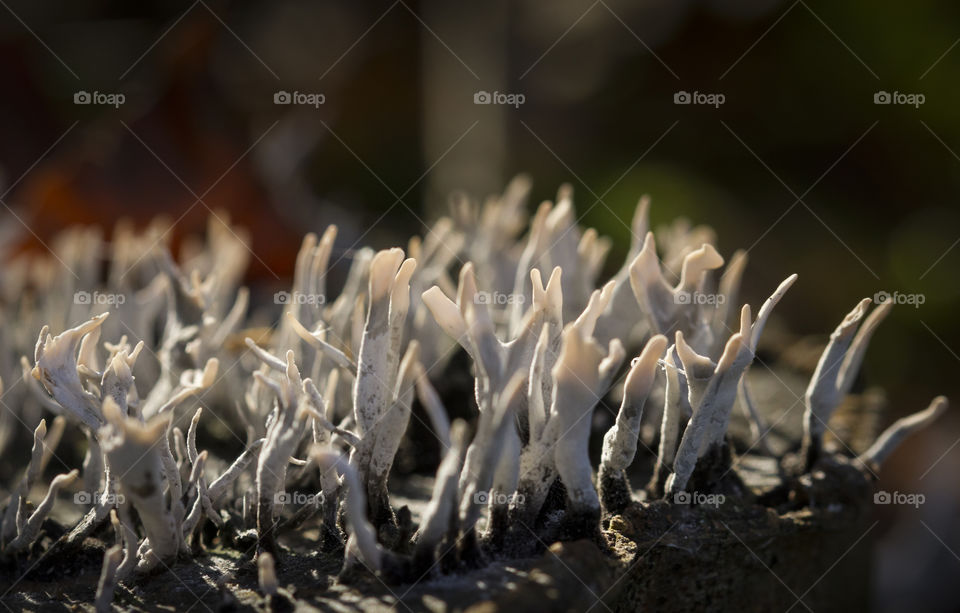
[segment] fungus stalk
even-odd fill
[[[385,490],[385,479],[400,440],[406,428],[412,396],[411,382],[400,375],[401,341],[409,303],[409,282],[417,263],[411,259],[404,260],[404,252],[398,248],[379,252],[371,262],[369,284],[369,302],[360,345],[354,393],[354,416],[360,441],[352,453],[351,460],[360,478],[367,486],[372,516],[376,525],[393,524],[394,518]],[[397,388],[398,378],[402,384]]]
[[[575,324],[565,331],[560,356],[553,370],[555,385],[554,398],[551,408],[551,428],[555,428],[559,433],[552,453],[558,474],[567,490],[567,504],[566,521],[571,538],[593,535],[599,528],[600,501],[592,480],[593,473],[588,454],[588,445],[593,409],[610,384],[623,359],[623,348],[615,338],[606,352],[592,337],[585,337]]]
[[[145,570],[160,562],[170,562],[181,548],[182,537],[177,520],[168,505],[164,495],[164,485],[159,440],[167,432],[169,416],[159,416],[144,425],[138,419],[125,417],[113,399],[109,397],[103,402],[103,413],[107,423],[98,436],[104,451],[111,465],[125,468],[117,477],[122,492],[134,505],[142,522],[149,546],[149,551],[141,556],[137,569]]]
[[[948,399],[943,396],[937,396],[930,404],[927,409],[899,419],[882,433],[870,448],[858,457],[859,461],[873,470],[879,469],[889,455],[908,437],[931,424],[945,412],[948,406]]]
[[[827,346],[822,354],[806,391],[803,435],[801,455],[806,469],[810,471],[822,452],[823,434],[833,413],[852,386],[863,360],[865,352],[873,333],[889,312],[892,303],[885,303],[874,310],[863,325],[859,327],[871,301],[866,297],[847,315],[831,335]]]
[[[328,450],[319,449],[313,454],[321,471],[333,469],[340,473],[347,487],[345,513],[350,534],[346,545],[344,566],[358,561],[374,572],[382,569],[386,552],[377,541],[376,531],[367,518],[367,507],[363,485],[355,469],[338,454]]]
[[[95,599],[95,611],[98,613],[110,613],[111,609],[111,605],[118,578],[117,572],[121,562],[122,554],[122,548],[119,544],[114,546],[106,550],[104,554],[101,573],[98,581]]]
[[[621,512],[631,501],[630,490],[625,471],[633,462],[640,433],[640,427],[644,404],[652,388],[660,359],[667,344],[666,336],[656,335],[649,340],[638,358],[634,360],[626,379],[622,402],[615,423],[604,437],[598,481],[601,504],[609,515]]]
[[[299,371],[295,365],[293,352],[288,350],[280,384],[259,372],[255,373],[259,381],[274,393],[277,403],[277,411],[267,430],[266,440],[260,452],[256,471],[258,554],[263,551],[269,552],[276,557],[278,553],[275,538],[275,505],[284,486],[289,460],[303,436],[309,419],[309,411],[300,405],[302,383]],[[274,358],[265,362],[278,368],[272,361],[279,361]]]

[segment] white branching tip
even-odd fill
[[[105,551],[100,576],[98,582],[95,599],[95,609],[96,613],[110,613],[111,609],[111,605],[118,577],[117,572],[123,556],[123,551],[121,545],[114,545]]]
[[[44,498],[22,526],[18,526],[18,536],[5,548],[9,552],[14,552],[26,549],[36,540],[39,535],[42,524],[52,509],[59,490],[72,484],[79,475],[79,470],[75,469],[70,472],[54,477]]]
[[[601,463],[615,470],[625,470],[632,462],[635,455],[644,405],[655,379],[659,361],[667,345],[667,338],[662,335],[656,335],[649,340],[640,355],[633,361],[625,383],[623,400],[614,425],[604,437]]]
[[[295,361],[295,355],[292,350],[288,350],[285,355],[286,359],[285,370],[286,379],[288,383],[288,404],[293,404],[295,395],[299,393],[302,386],[302,382],[300,373]]]
[[[625,398],[630,398],[630,402],[637,402],[648,395],[651,389],[659,360],[663,356],[667,343],[666,337],[662,335],[656,335],[648,341],[640,355],[632,361],[630,370],[626,380],[624,392]]]
[[[99,362],[97,358],[96,352],[100,337],[101,328],[97,327],[88,334],[81,340],[78,358],[78,364],[80,368],[92,373],[99,372]]]
[[[554,267],[545,287],[542,283],[542,279],[539,269],[535,268],[531,269],[530,274],[533,290],[533,302],[534,308],[539,308],[545,312],[547,321],[562,325],[562,314],[563,300],[561,283],[562,269],[558,266]]]
[[[645,237],[649,228],[649,212],[651,200],[649,195],[643,195],[638,202],[631,223],[631,241],[630,258],[635,257],[642,247],[643,241],[640,237]]]
[[[56,447],[58,446],[64,432],[66,424],[66,419],[62,416],[56,416],[53,421],[44,438],[43,445],[43,452],[40,463],[40,473],[41,475],[53,457]],[[0,384],[0,396],[2,396],[2,384]],[[41,419],[41,424],[45,421]]]
[[[215,382],[219,366],[219,360],[216,358],[210,358],[206,363],[202,372],[202,376],[196,387],[203,389],[207,389]]]
[[[78,348],[83,337],[97,329],[110,313],[105,312],[74,328],[65,331],[55,337],[49,336],[46,325],[41,331],[35,350],[35,365],[32,374],[67,412],[71,416],[87,426],[95,430],[103,424],[103,419],[96,407],[97,399],[83,388],[77,370],[78,364],[77,360]]]
[[[857,332],[840,368],[838,375],[838,385],[842,396],[849,392],[858,373],[871,338],[881,322],[886,318],[893,307],[893,303],[888,301],[880,305],[871,312]]]
[[[403,250],[398,248],[379,251],[372,259],[369,276],[369,293],[371,301],[378,301],[384,299],[391,290],[394,280],[403,261],[404,255]]]
[[[602,348],[594,340],[583,337],[572,324],[563,333],[563,341],[558,359],[552,373],[555,381],[559,384],[561,382],[572,387],[593,390],[599,380],[598,366],[604,356]],[[564,398],[560,398],[554,408],[565,406]]]
[[[188,458],[191,464],[195,466],[199,454],[198,453],[196,445],[196,435],[199,421],[203,411],[203,406],[197,408],[189,426],[187,436],[187,448]]]
[[[397,271],[391,287],[391,309],[396,311],[405,315],[409,306],[409,302],[410,280],[416,269],[417,265],[417,261],[412,258],[407,258],[402,263]]]
[[[558,265],[552,270],[545,289],[546,289],[547,298],[555,313],[557,321],[560,321],[563,306],[562,279],[562,270]]]
[[[783,281],[769,298],[764,302],[759,311],[757,318],[752,327],[751,340],[749,344],[751,351],[755,351],[760,336],[765,326],[766,322],[774,308],[798,278],[798,274],[792,274]]]
[[[701,355],[694,351],[686,341],[683,332],[678,330],[675,334],[676,351],[681,361],[689,383],[689,379],[702,379],[709,378],[713,373],[716,366],[709,357]]]
[[[269,552],[264,552],[257,558],[258,576],[258,581],[261,592],[266,596],[272,596],[277,594],[278,590],[278,582],[275,570],[275,565],[273,556]]]
[[[42,419],[34,431],[33,444],[31,451],[31,458],[22,483],[23,495],[27,495],[42,473],[42,469],[44,449],[44,440],[48,431],[45,419]]]
[[[440,327],[452,338],[460,340],[466,335],[466,324],[458,305],[448,298],[438,286],[434,286],[424,292],[421,297],[423,302],[427,307]]]
[[[196,490],[196,497],[193,505],[182,526],[182,533],[185,538],[194,531],[199,522],[203,512],[204,504],[209,506],[210,502],[206,490],[206,485],[203,474],[208,454],[206,450],[197,455],[193,463],[188,482],[188,490]]]
[[[277,372],[285,372],[286,368],[286,365],[284,361],[278,358],[259,346],[254,339],[247,337],[243,340],[247,346],[256,356],[259,360]]]
[[[833,412],[840,402],[847,389],[847,379],[851,382],[856,373],[851,367],[858,366],[872,331],[882,318],[886,310],[876,317],[858,344],[857,350],[852,354],[847,354],[854,340],[854,335],[871,301],[866,297],[847,315],[831,335],[827,346],[822,354],[805,394],[806,408],[804,419],[804,439],[809,453],[816,453],[813,449],[819,446],[819,441]],[[839,378],[842,370],[844,374],[844,379]],[[849,358],[852,362],[846,362]]]
[[[236,479],[249,465],[262,447],[266,439],[261,438],[254,441],[234,462],[223,474],[211,483],[208,489],[208,495],[212,503],[216,503],[219,498],[223,495]]]
[[[724,260],[712,245],[705,242],[700,248],[688,254],[684,259],[681,272],[681,278],[678,288],[683,291],[692,292],[698,288],[703,276],[706,271],[717,269],[723,266]]]
[[[717,374],[725,373],[732,368],[737,360],[744,342],[742,334],[738,332],[730,337],[726,344],[723,352],[717,364],[716,369]]]
[[[335,363],[353,373],[356,373],[357,369],[355,362],[351,359],[341,350],[326,342],[320,333],[312,333],[304,327],[292,312],[287,312],[286,318],[294,331],[300,338],[316,349],[322,352],[333,360]]]
[[[647,232],[643,245],[638,254],[629,265],[629,274],[630,284],[636,299],[641,308],[651,320],[651,324],[657,332],[668,332],[673,325],[675,320],[673,314],[676,309],[672,287],[664,280],[660,268],[660,263],[657,257],[655,240],[653,232]]]
[[[219,360],[211,357],[206,363],[203,370],[186,370],[181,374],[180,383],[163,405],[157,410],[155,414],[164,414],[169,412],[186,399],[196,395],[212,386],[216,381],[216,377],[219,367]]]
[[[127,360],[126,350],[121,350],[110,359],[107,367],[104,372],[100,382],[101,394],[110,395],[126,413],[128,397],[134,382],[131,367]]]
[[[886,429],[877,440],[869,449],[859,456],[859,460],[868,466],[879,468],[890,454],[909,436],[931,424],[943,414],[948,407],[948,399],[944,396],[937,396],[930,404],[927,409],[899,419]]]
[[[467,262],[462,266],[459,274],[458,283],[457,303],[461,311],[461,314],[465,317],[465,311],[468,304],[475,304],[478,291],[475,273],[475,268],[473,262]]]
[[[630,265],[631,277],[636,277],[637,281],[660,279],[660,267],[656,252],[656,240],[653,232],[648,231],[645,236],[640,250],[637,256]]]
[[[573,325],[579,329],[581,335],[585,337],[592,336],[597,320],[606,308],[609,303],[616,285],[616,281],[609,281],[602,289],[598,289],[593,292],[590,297],[587,306],[581,314],[576,320]]]

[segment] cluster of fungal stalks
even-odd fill
[[[731,454],[727,431],[738,396],[757,439],[767,432],[745,377],[769,315],[798,277],[787,277],[756,312],[748,305],[734,309],[747,256],[739,251],[725,268],[710,231],[678,223],[656,238],[648,227],[648,199],[640,200],[632,225],[633,241],[623,267],[603,286],[597,284],[611,242],[577,226],[569,187],[527,219],[528,180],[519,178],[481,206],[462,195],[452,198],[452,211],[404,249],[350,251],[350,271],[336,300],[327,300],[327,282],[337,229],[304,238],[279,326],[265,326],[241,283],[248,258],[242,230],[213,218],[206,241],[186,245],[177,264],[165,248],[161,223],[139,232],[120,224],[107,245],[95,231],[71,228],[56,242],[53,258],[14,259],[3,266],[0,374],[8,382],[0,431],[0,449],[15,444],[21,428],[35,426],[31,458],[19,482],[10,488],[0,531],[1,556],[44,556],[65,550],[112,525],[114,544],[105,551],[97,604],[107,608],[117,583],[202,554],[205,540],[220,538],[256,556],[263,590],[273,596],[285,552],[277,537],[309,520],[321,526],[317,549],[343,555],[342,579],[369,572],[396,583],[481,564],[492,556],[526,555],[557,539],[601,538],[602,519],[640,501],[729,488]],[[853,383],[872,333],[891,308],[885,303],[866,316],[870,300],[865,298],[834,331],[807,390],[803,435],[789,468],[798,478],[833,456],[822,444],[826,423]],[[415,526],[408,508],[393,508],[388,481],[417,400],[442,451],[430,498]],[[470,359],[474,384],[469,420],[451,419],[435,383],[460,347]],[[644,406],[656,402],[660,421],[656,465],[646,491],[632,491],[626,474],[636,457]],[[87,442],[84,465],[54,477],[42,502],[29,500],[67,427],[81,431]],[[88,493],[80,520],[51,544],[39,538],[59,492],[77,483]],[[925,412],[897,421],[858,461],[877,466],[905,435],[933,420],[947,405],[940,397]],[[588,450],[595,408],[614,387],[622,400],[614,424],[603,436],[601,460],[596,475]],[[223,458],[196,446],[201,419],[243,444],[237,456]],[[55,415],[49,430],[43,416]]]

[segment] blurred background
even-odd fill
[[[203,231],[211,210],[222,210],[251,231],[252,265],[248,282],[271,290],[287,286],[302,233],[339,224],[338,254],[348,256],[357,245],[399,246],[445,211],[450,190],[463,189],[478,199],[498,191],[519,171],[535,180],[531,207],[570,182],[581,221],[616,241],[607,267],[614,272],[629,246],[629,222],[639,196],[650,194],[654,227],[681,216],[716,229],[721,254],[750,250],[743,298],[757,306],[789,272],[801,277],[777,311],[792,333],[822,341],[858,299],[882,291],[914,298],[894,311],[875,337],[864,367],[863,384],[885,387],[891,408],[883,423],[922,408],[940,392],[960,403],[960,205],[960,91],[960,4],[949,2],[888,3],[758,0],[620,0],[490,1],[469,6],[445,2],[213,1],[158,2],[2,0],[0,8],[0,220],[0,238],[8,251],[41,250],[67,224],[100,224],[108,234],[121,216],[143,225],[159,214],[175,221],[173,242]],[[955,479],[960,463],[960,411],[953,409],[935,427],[905,444],[885,466],[879,488],[926,496],[921,508],[877,506],[876,610],[955,610],[960,598],[960,497]]]

